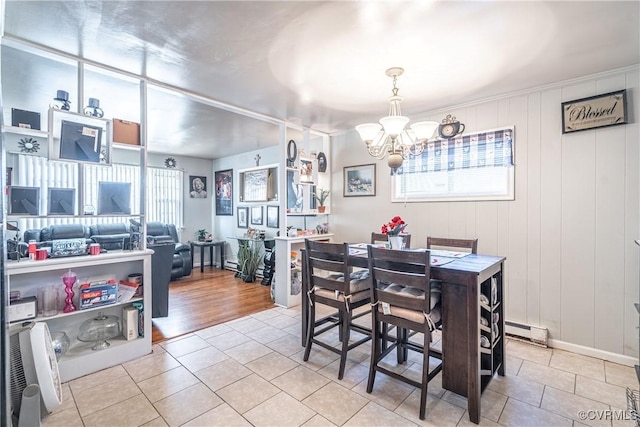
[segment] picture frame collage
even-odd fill
[[[255,226],[265,226],[268,228],[279,228],[279,205],[253,205],[251,206],[241,206],[236,208],[237,224],[237,228],[247,228]]]

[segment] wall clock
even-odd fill
[[[30,153],[34,153],[38,151],[40,147],[38,142],[35,140],[29,137],[30,138],[23,138],[19,140],[18,144],[21,152]]]
[[[462,133],[465,129],[465,125],[461,123],[457,120],[455,116],[453,118],[449,113],[442,121],[438,128],[438,132],[440,137],[444,139],[449,139]]]
[[[287,166],[292,168],[297,157],[297,148],[296,144],[294,140],[290,140],[288,143],[287,148]]]
[[[326,156],[323,152],[319,152],[317,156],[318,166],[318,171],[322,173],[326,172],[327,166],[327,161]]]
[[[175,158],[169,157],[164,160],[164,164],[166,168],[171,169],[176,168],[177,164],[177,162]]]

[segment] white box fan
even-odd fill
[[[53,347],[49,329],[46,323],[33,321],[10,325],[10,368],[11,405],[13,416],[19,417],[23,392],[27,386],[34,384],[39,386],[41,407],[42,413],[49,413],[60,406],[62,402],[62,389],[56,356]]]

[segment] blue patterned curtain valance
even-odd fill
[[[483,167],[503,167],[513,165],[513,127],[491,130],[462,136],[447,140],[440,140],[430,141],[422,154],[404,161],[403,166],[397,169],[396,174],[441,171],[448,171],[460,169]]]

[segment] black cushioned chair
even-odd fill
[[[129,226],[124,223],[112,223],[108,224],[95,224],[90,226],[91,239],[102,246],[100,247],[109,250],[120,250],[128,248],[128,243],[130,239],[130,233]]]
[[[172,262],[171,277],[171,281],[191,274],[192,266],[192,255],[190,245],[179,242],[177,231],[175,225],[171,224],[167,224],[160,222],[149,222],[146,224],[147,230],[147,244],[152,245],[166,243],[174,243],[174,253]],[[134,225],[134,231],[138,231]]]

